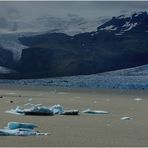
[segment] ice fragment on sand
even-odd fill
[[[141,98],[136,98],[133,100],[137,101],[141,101],[143,99]]]
[[[94,101],[95,105],[97,102],[98,101]]]
[[[111,101],[109,100],[111,99],[106,99],[107,102]]]
[[[57,94],[65,95],[69,93],[67,92],[58,92]]]
[[[95,110],[87,109],[81,112],[84,112],[82,113],[95,114],[108,114],[109,112],[101,110]]]
[[[128,117],[123,117],[119,119],[123,120],[132,120],[134,118]]]
[[[29,98],[28,101],[32,101],[32,98]]]
[[[74,98],[79,99],[80,99],[80,96],[77,96]]]
[[[10,95],[16,95],[16,93],[14,92],[10,92],[6,94]]]

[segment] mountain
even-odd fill
[[[23,45],[22,45],[18,39],[19,37],[24,36],[29,36],[41,34],[50,33],[62,33],[60,32],[70,35],[72,35],[89,31],[95,31],[98,25],[103,23],[108,19],[103,17],[95,18],[94,18],[90,20],[86,20],[86,18],[73,14],[67,14],[69,15],[61,16],[56,16],[48,15],[38,16],[35,18],[29,21],[24,19],[9,19],[5,17],[0,17],[0,46],[1,46],[5,49],[12,51],[14,60],[18,61],[21,58],[22,50],[28,47]]]
[[[97,73],[119,69],[137,66],[142,65],[148,63],[148,44],[147,46],[148,39],[147,35],[148,25],[148,16],[147,12],[138,12],[140,13],[135,13],[130,16],[126,16],[122,15],[117,17],[113,17],[113,18],[97,28],[97,31],[77,34],[73,36],[70,36],[63,33],[49,33],[27,37],[23,37],[19,39],[22,44],[29,47],[29,48],[23,50],[22,54],[22,58],[20,60],[20,65],[18,69],[22,74],[26,73],[28,77],[42,77],[74,75],[90,74]]]
[[[146,11],[144,12],[142,12],[134,13],[130,15],[121,15],[117,17],[114,17],[109,21],[105,23],[97,28],[99,32],[100,31],[102,30],[105,31],[111,31],[115,33],[117,34],[115,35],[122,35],[128,33],[134,33],[132,34],[143,33],[141,34],[147,33],[148,27],[148,15]]]
[[[20,59],[15,63],[15,69],[18,73],[13,77],[18,78],[30,78],[53,77],[61,76],[82,75],[93,74],[98,73],[120,69],[138,66],[148,64],[148,35],[147,37],[148,29],[148,16],[147,12],[137,12],[139,13],[134,13],[129,16],[123,15],[118,16],[111,19],[98,27],[96,31],[90,32],[81,33],[73,35],[68,35],[64,33],[47,33],[29,36],[23,36],[19,38],[19,43],[25,47],[22,51]],[[73,20],[71,24],[80,22],[84,23],[82,19],[75,20],[75,15]],[[44,23],[50,24],[49,23],[46,18]],[[41,22],[43,21],[41,18]]]

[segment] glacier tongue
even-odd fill
[[[20,34],[1,34],[0,37],[0,45],[5,49],[9,50],[13,52],[13,57],[15,60],[19,60],[21,57],[22,50],[25,48],[27,48],[27,46],[22,45],[19,41],[18,39],[19,35]]]

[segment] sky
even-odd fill
[[[144,2],[136,1],[0,1],[0,33],[28,32],[32,31],[36,32],[40,29],[40,32],[45,31],[53,30],[58,29],[64,32],[65,28],[66,29],[65,33],[74,34],[87,31],[94,31],[104,21],[114,16],[118,16],[129,11],[142,11],[148,9],[148,1],[142,1]],[[83,24],[79,28],[79,23]],[[64,21],[62,20],[64,17]],[[38,21],[40,18],[40,22]],[[101,20],[99,21],[96,20]]]
[[[70,13],[79,15],[88,18],[93,18],[103,16],[113,16],[126,11],[131,11],[144,10],[148,9],[148,1],[139,2],[137,1],[113,1],[115,2],[109,1],[82,1],[23,1],[25,2],[17,1],[0,1],[0,15],[1,17],[5,17],[11,19],[30,19],[35,18],[39,16],[49,14],[55,16],[61,16],[66,15]]]

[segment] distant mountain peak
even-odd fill
[[[132,18],[142,16],[147,16],[147,12],[145,11],[139,11],[135,12],[136,11],[132,12],[128,12],[124,14],[120,15],[116,17],[113,18],[119,19]]]
[[[107,31],[116,33],[117,35],[121,35],[128,32],[129,31],[131,31],[137,27],[138,27],[138,31],[145,32],[148,30],[148,13],[145,11],[137,11],[139,12],[135,12],[123,14],[116,17],[111,17],[113,18],[102,25],[98,27],[98,32],[101,31]]]

